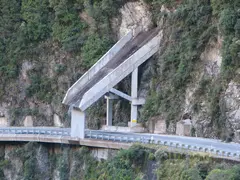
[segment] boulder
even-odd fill
[[[0,117],[0,127],[7,127],[8,126],[8,122],[6,117]]]
[[[24,120],[24,126],[27,127],[33,127],[33,120],[32,116],[26,116]]]

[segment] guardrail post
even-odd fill
[[[222,152],[222,156],[225,156],[225,153],[227,152],[223,151]]]

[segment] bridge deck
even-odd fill
[[[189,151],[205,153],[212,156],[225,158],[226,159],[232,159],[235,161],[240,161],[240,144],[234,143],[224,143],[219,140],[213,139],[200,138],[192,137],[185,137],[170,135],[165,135],[133,133],[125,133],[104,131],[94,130],[85,130],[85,139],[74,138],[69,135],[71,129],[67,128],[43,127],[34,127],[30,128],[22,127],[7,127],[5,128],[0,128],[0,142],[35,142],[52,143],[69,144],[86,146],[93,147],[97,147],[115,149],[126,149],[130,147],[133,143],[154,144],[167,147],[171,149],[178,149],[181,151]]]

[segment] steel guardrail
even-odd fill
[[[226,157],[231,158],[240,159],[240,150],[239,148],[239,152],[234,152],[226,151],[222,149],[216,148],[210,146],[206,146],[195,144],[186,143],[182,142],[171,141],[161,140],[161,138],[154,138],[154,136],[152,136],[141,134],[136,134],[134,135],[125,133],[127,134],[122,133],[116,135],[109,132],[98,131],[94,130],[85,130],[85,138],[102,140],[118,142],[129,143],[137,143],[150,144],[161,145],[174,148],[187,150],[188,151],[203,152],[222,157]],[[70,136],[70,128],[61,128],[41,127],[8,127],[4,128],[0,128],[0,134],[27,134],[31,135],[36,134],[34,135],[66,136]]]

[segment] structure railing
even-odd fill
[[[91,131],[89,130],[85,132],[85,138],[96,139],[103,140],[120,142],[131,143],[153,144],[157,145],[161,145],[174,148],[181,149],[188,151],[192,151],[199,152],[208,153],[212,155],[223,157],[227,157],[231,158],[240,159],[240,151],[234,152],[227,151],[222,149],[215,148],[211,146],[205,145],[207,146],[197,144],[193,144],[182,142],[178,142],[162,140],[153,138],[153,136],[144,136],[144,134],[140,135],[136,137],[123,134],[120,134],[114,135],[101,132]]]
[[[195,143],[190,143],[184,142],[184,139],[176,141],[164,140],[161,136],[157,138],[148,134],[137,134],[119,133],[115,134],[111,132],[103,131],[89,130],[85,130],[85,138],[92,139],[110,141],[126,143],[135,143],[150,144],[161,145],[169,147],[189,151],[198,152],[202,152],[207,153],[214,156],[225,157],[235,159],[240,159],[240,147],[239,151],[233,150],[229,150],[218,148],[212,146]],[[5,128],[0,128],[0,142],[2,136],[10,134],[40,135],[44,135],[56,137],[70,137],[70,128],[62,128],[40,127],[34,127],[30,128],[26,127],[7,127]],[[226,144],[225,142],[221,144]]]
[[[5,127],[7,128],[0,128],[0,134],[32,134],[53,135],[70,136],[70,128],[56,128],[42,127],[36,128],[18,127],[10,128]]]

